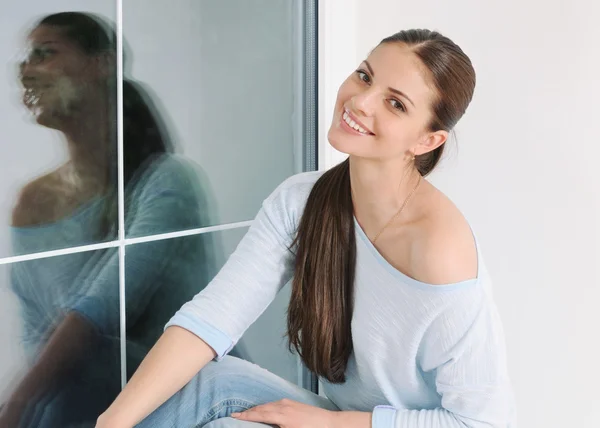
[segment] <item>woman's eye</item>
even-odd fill
[[[405,112],[406,110],[403,104],[399,101],[395,99],[391,99],[390,102],[390,103],[394,109],[401,110],[399,111]]]
[[[36,48],[38,49],[34,49],[32,53],[32,57],[38,60],[42,60],[50,56],[53,52],[52,50],[43,48]]]
[[[356,72],[360,80],[361,80],[366,83],[370,83],[370,79],[369,75],[365,72],[361,70],[359,70]]]

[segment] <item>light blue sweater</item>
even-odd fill
[[[393,267],[379,254],[356,222],[357,252],[354,312],[352,322],[353,351],[348,364],[345,384],[324,383],[325,394],[342,410],[373,411],[373,428],[512,428],[516,426],[512,392],[507,372],[503,328],[491,295],[491,283],[478,247],[478,271],[476,279],[449,285],[431,285],[414,280]],[[293,176],[278,187],[265,201],[250,229],[220,272],[206,288],[177,312],[167,326],[176,325],[187,329],[206,341],[222,358],[273,300],[279,290],[290,280],[293,273],[293,255],[288,249],[292,241],[309,192],[321,173],[313,172]]]
[[[119,307],[119,260],[117,247],[104,250],[83,252],[14,264],[11,270],[12,288],[20,300],[23,320],[23,343],[31,363],[37,358],[50,334],[66,313],[73,311],[87,319],[103,336],[110,338],[116,349],[107,358],[113,364],[118,364],[120,316]],[[126,257],[126,302],[128,355],[130,367],[136,367],[140,360],[160,336],[165,323],[182,304],[193,297],[215,275],[213,254],[218,252],[209,233],[193,237],[164,240],[128,246]],[[197,175],[193,165],[179,156],[163,155],[148,163],[131,181],[126,190],[126,235],[131,238],[206,226],[207,208],[203,205]],[[104,198],[98,197],[80,207],[74,214],[52,223],[20,228],[12,227],[12,243],[15,254],[24,254],[96,243],[105,213]],[[88,365],[101,378],[106,377],[106,364],[97,363]]]

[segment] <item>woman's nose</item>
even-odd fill
[[[20,80],[24,83],[30,81],[34,79],[35,71],[35,64],[33,64],[27,60],[22,60],[18,65],[18,71]]]
[[[368,91],[361,94],[354,96],[351,101],[351,105],[355,111],[363,115],[368,117],[373,115],[374,111],[374,94]]]
[[[28,68],[31,67],[31,57],[30,50],[23,49],[18,51],[13,59],[14,63],[16,63],[19,72],[22,74],[29,72]]]

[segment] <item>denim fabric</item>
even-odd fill
[[[258,405],[276,401],[286,398],[314,406],[330,410],[339,410],[331,401],[287,381],[254,364],[235,357],[226,356],[220,361],[212,361],[181,390],[138,425],[137,428],[194,428],[198,427],[221,428],[241,428],[264,427],[269,425],[241,421],[228,417],[234,412],[240,412]]]

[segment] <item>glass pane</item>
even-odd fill
[[[215,203],[206,192],[207,188],[201,181],[201,172],[197,165],[179,155],[162,155],[154,157],[142,167],[138,169],[127,185],[125,203],[126,237],[132,238],[197,228],[204,226],[209,223],[208,219],[214,216]]]
[[[141,360],[163,331],[164,326],[178,309],[206,286],[222,266],[246,232],[246,227],[185,237],[132,245],[127,247],[126,256],[126,291],[128,371],[131,375]],[[230,354],[249,360],[295,383],[298,379],[298,370],[296,357],[287,351],[287,342],[283,337],[286,325],[285,312],[289,298],[289,291],[287,287],[279,295],[276,300],[250,328]]]
[[[0,330],[0,400],[14,417],[9,426],[53,427],[82,426],[95,420],[120,390],[120,368],[118,254],[117,248],[35,260],[0,266],[0,312],[2,319]],[[17,418],[24,424],[19,426]],[[24,406],[18,405],[24,399]]]
[[[192,186],[200,191],[199,198],[203,200],[200,223],[204,226],[249,220],[255,216],[263,199],[285,178],[302,170],[303,156],[302,119],[302,83],[303,57],[298,2],[275,0],[195,0],[165,1],[127,0],[123,6],[123,22],[125,45],[125,87],[135,85],[142,90],[154,116],[148,123],[147,131],[159,129],[166,153],[161,159],[170,159],[175,152],[197,172],[192,181],[178,181],[175,192],[189,192],[184,186]],[[124,141],[126,152],[140,150],[146,143],[132,135]],[[172,174],[173,162],[167,161],[152,169]],[[164,188],[145,171],[143,175],[159,193]],[[124,108],[125,123],[136,116],[136,108]],[[179,226],[183,229],[190,225],[184,223]]]
[[[116,103],[115,40],[109,27],[115,16],[115,1],[63,1],[50,2],[28,1],[13,3],[0,28],[3,41],[0,48],[6,66],[0,68],[0,104],[5,142],[0,148],[0,170],[3,178],[0,185],[0,257],[101,242],[113,238],[116,213]],[[92,16],[86,13],[63,13],[71,10],[84,10],[100,14]]]

